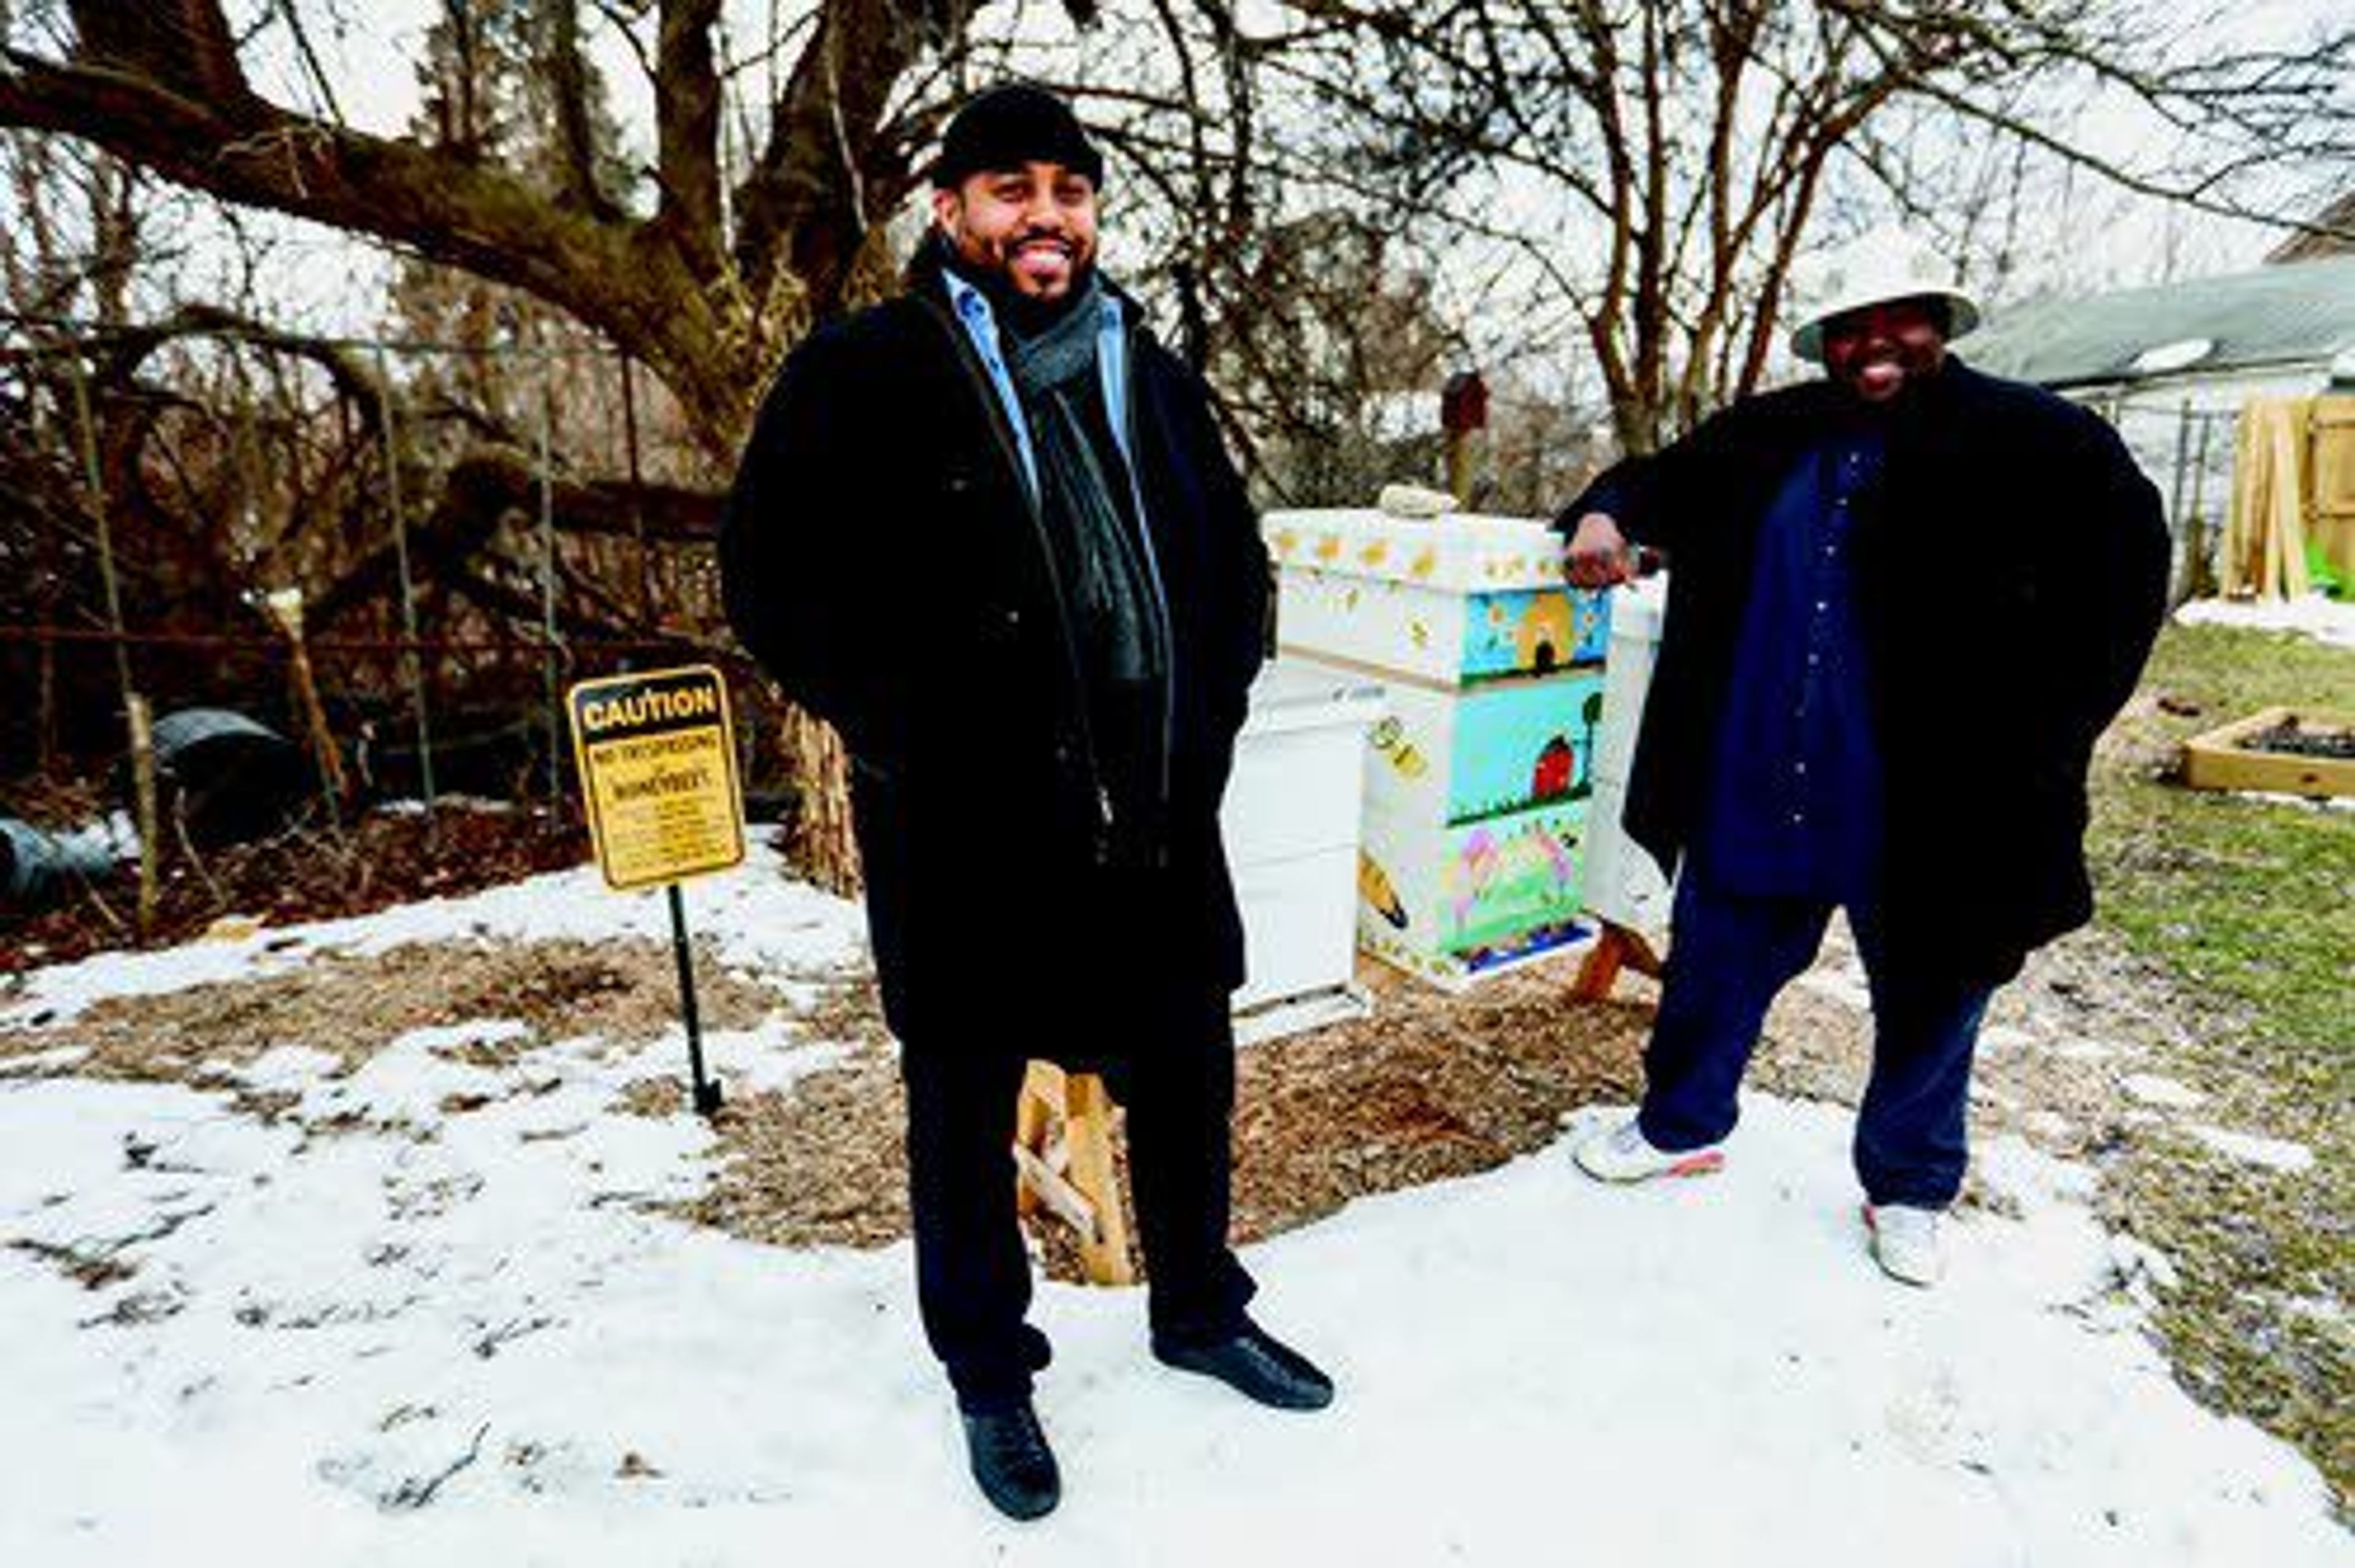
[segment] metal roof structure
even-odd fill
[[[2050,300],[1989,312],[1990,325],[1959,341],[1956,351],[1972,365],[1994,373],[2056,388],[2281,368],[2327,367],[2355,356],[2355,254],[2260,268],[2247,272],[2067,300]]]
[[[2317,221],[2317,227],[2296,233],[2271,251],[2264,259],[2270,264],[2296,262],[2334,255],[2355,254],[2355,188],[2349,189],[2328,207]]]

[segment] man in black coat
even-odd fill
[[[957,1396],[975,1479],[996,1506],[1026,1519],[1055,1506],[1060,1476],[1030,1403],[1048,1342],[1025,1321],[1031,1280],[1016,1219],[1011,1136],[1027,1059],[1103,1072],[1124,1104],[1155,1355],[1273,1405],[1313,1409],[1330,1401],[1330,1381],[1245,1315],[1254,1287],[1228,1245],[1233,1061],[1228,996],[1242,976],[1241,934],[1217,816],[1263,645],[1269,571],[1253,516],[1198,379],[1145,330],[1136,305],[1094,270],[1099,155],[1061,101],[1018,82],[980,93],[951,123],[933,176],[934,219],[898,298],[815,333],[789,357],[748,444],[721,537],[725,601],[737,635],[791,697],[837,727],[847,747],[871,939],[888,1021],[901,1045],[921,1317]]]
[[[2065,400],[1975,372],[1945,351],[1977,317],[1933,251],[1886,231],[1854,244],[1825,268],[1829,296],[1795,332],[1794,350],[1824,365],[1826,379],[1739,402],[1658,453],[1615,465],[1561,514],[1569,577],[1588,587],[1625,580],[1632,540],[1665,550],[1670,569],[1667,620],[1630,780],[1626,827],[1678,881],[1659,1015],[1646,1054],[1646,1092],[1637,1116],[1582,1144],[1577,1163],[1600,1179],[1626,1181],[1715,1170],[1736,1117],[1736,1092],[1769,1003],[1811,961],[1833,908],[1846,910],[1870,980],[1877,1035],[1853,1146],[1874,1257],[1893,1278],[1927,1285],[1942,1270],[1939,1222],[1964,1178],[1968,1078],[1978,1026],[1994,987],[2016,975],[2028,951],[2089,919],[2085,776],[2094,740],[2130,694],[2162,615],[2169,543],[2156,494],[2107,425]]]

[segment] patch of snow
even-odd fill
[[[853,1049],[847,1042],[805,1040],[793,1020],[773,1016],[750,1029],[706,1029],[701,1040],[708,1072],[727,1082],[731,1089],[751,1093],[789,1091],[801,1077],[838,1064],[849,1057]],[[683,1074],[688,1062],[684,1029],[669,1030],[652,1053],[657,1061],[674,1062]]]
[[[2122,1086],[2129,1096],[2140,1104],[2164,1109],[2191,1109],[2204,1104],[2207,1098],[2204,1093],[2172,1078],[2154,1073],[2129,1073],[2122,1081]]]
[[[2099,1181],[2095,1170],[2083,1163],[2062,1159],[2044,1153],[2015,1135],[1988,1139],[1974,1155],[1973,1171],[1987,1187],[2027,1209],[2089,1202]]]
[[[2051,1054],[2062,1060],[2075,1061],[2096,1061],[2113,1058],[2119,1054],[2118,1047],[2111,1043],[2092,1039],[2079,1037],[2058,1040],[2050,1048]]]
[[[2240,790],[2228,793],[2236,799],[2328,812],[2355,811],[2355,795],[2307,795],[2268,791]]]
[[[2291,1315],[2325,1325],[2344,1325],[2350,1320],[2346,1304],[2338,1298],[2327,1296],[2292,1296],[2280,1298],[2282,1306]]]
[[[302,1091],[316,1081],[340,1072],[343,1059],[331,1052],[304,1045],[282,1044],[272,1047],[241,1067],[224,1068],[224,1074],[256,1091]]]
[[[292,972],[322,950],[372,955],[410,944],[480,939],[598,941],[630,935],[669,943],[672,928],[660,890],[620,894],[606,889],[594,867],[583,866],[464,896],[421,901],[360,917],[265,929],[237,940],[199,942],[156,952],[105,954],[36,971],[0,1017],[0,1026],[67,1023],[100,997],[167,994],[205,984]],[[683,891],[690,935],[712,934],[723,963],[771,977],[837,970],[864,951],[865,927],[859,906],[787,880],[773,846],[755,841],[742,867],[688,885]]]
[[[2189,602],[2176,611],[2174,619],[2180,624],[2215,624],[2257,630],[2295,632],[2338,646],[2355,647],[2355,603],[2338,603],[2316,592],[2296,600],[2265,600],[2234,601],[2215,599]]]
[[[1983,1026],[1977,1036],[1977,1044],[1980,1051],[2004,1053],[2019,1050],[2034,1043],[2036,1037],[2030,1030],[2012,1025],[1993,1024]]]
[[[23,1055],[0,1058],[0,1077],[37,1075],[75,1064],[90,1054],[87,1047],[67,1046]]]
[[[1870,989],[1860,966],[1850,965],[1816,966],[1798,976],[1796,985],[1855,1010],[1870,1012],[1871,1004]]]
[[[2110,1249],[2113,1264],[2121,1277],[2129,1280],[2144,1277],[2160,1289],[2173,1289],[2180,1284],[2179,1273],[2162,1251],[2129,1234],[2112,1237]]]
[[[2312,1149],[2304,1144],[2240,1133],[2208,1125],[2192,1124],[2186,1129],[2200,1143],[2232,1158],[2284,1173],[2298,1173],[2310,1169],[2316,1161]]]
[[[2007,1207],[1954,1221],[1947,1281],[1927,1293],[1891,1285],[1870,1264],[1847,1152],[1853,1118],[1836,1107],[1749,1096],[1725,1173],[1707,1180],[1614,1189],[1577,1174],[1567,1144],[1614,1113],[1574,1117],[1562,1143],[1483,1175],[1369,1199],[1244,1254],[1265,1290],[1253,1310],[1337,1373],[1340,1401],[1313,1418],[1272,1413],[1149,1359],[1142,1293],[1042,1285],[1033,1312],[1058,1351],[1039,1392],[1069,1492],[1055,1517],[1018,1530],[996,1518],[971,1488],[946,1387],[922,1345],[906,1243],[872,1252],[762,1247],[675,1221],[661,1207],[707,1189],[715,1142],[700,1118],[615,1114],[629,1083],[685,1070],[677,1034],[636,1050],[585,1035],[477,1066],[447,1048],[504,1038],[501,1020],[457,1020],[402,1037],[342,1080],[329,1054],[289,1041],[250,1064],[241,1081],[302,1091],[297,1114],[264,1125],[218,1092],[66,1078],[0,1080],[0,1561],[59,1568],[155,1562],[368,1565],[492,1559],[589,1565],[802,1562],[1262,1563],[1284,1541],[1364,1563],[1718,1561],[1805,1566],[1876,1560],[1901,1539],[1910,1566],[2346,1563],[2323,1480],[2293,1449],[2191,1402],[2140,1326],[2135,1286],[2163,1267],[2103,1231],[2088,1204],[2095,1174],[2005,1137],[1980,1151],[1979,1181]],[[856,919],[773,877],[697,902],[723,947],[805,975],[854,976]],[[336,944],[588,923],[575,904],[629,905],[562,875],[510,893],[346,923]],[[790,1020],[707,1037],[712,1064],[737,1083],[781,1086],[842,1047],[794,1035]],[[130,1269],[92,1287],[65,1274],[66,1261]],[[50,994],[106,995],[89,970]]]

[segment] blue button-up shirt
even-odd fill
[[[1878,474],[1882,453],[1877,435],[1860,431],[1831,438],[1801,459],[1779,490],[1759,530],[1752,588],[1739,639],[1697,856],[1711,882],[1737,893],[1850,901],[1871,894],[1882,837],[1881,762],[1870,710],[1866,652],[1856,613],[1851,553],[1855,500]]]

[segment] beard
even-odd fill
[[[1029,336],[1062,319],[1089,291],[1096,272],[1093,250],[1064,242],[1069,272],[1064,286],[1050,298],[1023,289],[1016,278],[1021,268],[1020,252],[1025,245],[1050,237],[1029,229],[990,241],[978,240],[964,230],[954,233],[935,228],[943,264],[982,293],[1000,325],[1018,336]]]

